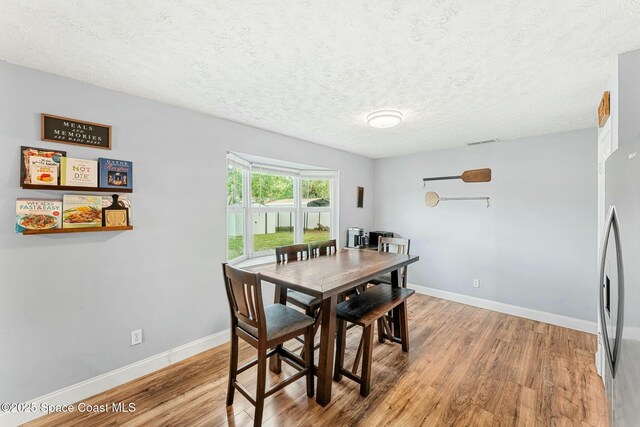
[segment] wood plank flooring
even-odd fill
[[[402,353],[399,345],[375,343],[371,394],[363,399],[358,393],[358,385],[346,379],[334,384],[332,402],[324,408],[306,397],[304,380],[299,380],[265,401],[263,425],[270,426],[550,426],[608,426],[608,407],[602,383],[595,370],[594,359],[596,340],[593,335],[422,295],[416,295],[409,300],[410,353]],[[114,425],[137,426],[244,426],[252,424],[253,406],[237,392],[233,407],[225,407],[229,347],[226,344],[83,401],[95,405],[116,402],[135,403],[135,413],[52,414],[30,422],[28,426],[97,426]],[[345,366],[351,366],[362,328],[351,328],[348,333]],[[255,367],[238,377],[251,390],[255,390]],[[254,358],[254,350],[245,344],[240,351],[240,364]],[[283,363],[283,376],[293,371]],[[270,373],[269,382],[277,381],[279,376]]]

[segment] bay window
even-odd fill
[[[286,162],[274,161],[277,165],[270,165],[266,159],[259,163],[246,160],[230,152],[227,157],[227,259],[231,260],[272,254],[275,247],[289,245],[296,243],[306,243],[337,238],[337,219],[334,193],[337,188],[337,172],[307,168]]]

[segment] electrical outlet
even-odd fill
[[[131,346],[137,345],[143,342],[142,334],[142,329],[136,329],[138,330],[131,331]]]
[[[473,279],[473,287],[477,287],[476,288],[480,287],[480,283],[479,279]]]

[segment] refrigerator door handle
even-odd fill
[[[599,310],[602,327],[602,339],[606,356],[608,362],[612,373],[612,377],[615,378],[618,359],[620,351],[619,349],[621,344],[624,313],[624,275],[620,237],[618,220],[615,206],[611,206],[606,223],[605,232],[601,251],[600,270],[600,275],[598,287],[599,297]],[[606,278],[605,267],[607,250],[611,233],[613,229],[616,245],[615,250],[616,250],[618,289],[617,316],[616,321],[616,334],[613,349],[611,348],[605,312],[605,303],[604,292],[606,285]]]

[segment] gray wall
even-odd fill
[[[415,284],[591,321],[596,321],[596,282],[597,178],[597,133],[596,128],[495,143],[483,146],[437,151],[408,156],[376,160],[375,199],[375,225],[377,229],[395,232],[410,238],[412,254],[420,255],[421,261],[409,268],[409,282]],[[491,183],[464,183],[459,180],[432,182],[423,190],[422,177],[459,175],[463,170],[492,167],[493,179]],[[434,208],[424,207],[425,191],[435,191],[442,197],[491,196],[491,207],[480,201],[444,201]],[[474,278],[480,279],[480,288],[474,288],[472,284]]]
[[[231,122],[0,62],[0,273],[0,402],[27,400],[76,383],[228,328],[228,311],[221,281],[220,263],[225,259],[226,188],[225,153],[229,150],[340,170],[340,237],[348,225],[373,226],[373,160]],[[16,197],[54,197],[54,193],[19,189],[19,145],[61,149],[76,157],[95,158],[103,156],[135,162],[134,232],[39,236],[24,236],[13,233]],[[113,151],[106,151],[40,141],[40,112],[104,123],[113,125]],[[135,347],[129,345],[129,332],[144,327],[145,343]],[[355,208],[356,185],[367,188],[364,210]]]

